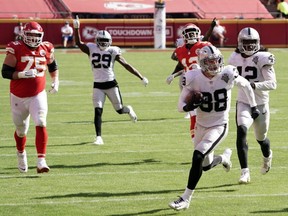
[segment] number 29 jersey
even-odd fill
[[[115,59],[117,55],[121,55],[121,50],[120,48],[115,46],[111,46],[104,50],[100,49],[97,44],[93,43],[87,43],[90,53],[90,57],[89,55],[91,67],[93,73],[94,81],[99,83],[113,81],[115,78],[114,67]]]

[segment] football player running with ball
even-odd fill
[[[137,77],[141,80],[143,85],[147,87],[148,79],[141,75],[141,73],[124,59],[124,58],[121,54],[121,48],[112,45],[112,40],[111,36],[108,31],[103,30],[99,30],[97,34],[95,39],[95,43],[86,43],[86,44],[81,41],[79,30],[80,26],[80,20],[78,18],[73,20],[73,24],[75,31],[75,38],[76,44],[80,49],[84,53],[88,55],[90,59],[90,63],[93,74],[94,80],[93,96],[94,114],[94,123],[96,132],[96,136],[94,144],[99,145],[103,145],[104,143],[101,135],[102,123],[102,117],[103,109],[106,97],[107,96],[111,102],[115,110],[120,114],[128,114],[133,122],[137,122],[137,116],[132,107],[123,105],[121,96],[117,81],[116,82],[114,71],[114,65],[115,61],[119,62],[125,69]]]
[[[48,140],[48,136],[46,128],[46,121],[48,109],[47,100],[47,96],[45,88],[46,84],[46,71],[48,69],[52,82],[52,87],[49,93],[57,93],[59,88],[58,67],[54,55],[54,46],[50,42],[42,41],[44,33],[42,27],[36,22],[28,22],[23,29],[23,40],[9,43],[6,48],[6,56],[2,68],[2,77],[11,80],[10,85],[10,101],[13,120],[16,129],[14,136],[16,143],[18,162],[18,168],[20,172],[27,172],[28,168],[27,157],[25,149],[26,145],[26,137],[29,127],[30,115],[32,118],[36,128],[36,132],[35,143],[38,157],[37,166],[37,172],[40,173],[48,172],[49,168],[45,160],[46,152],[46,148]]]
[[[270,170],[272,161],[272,151],[270,148],[270,142],[267,136],[270,121],[269,100],[269,91],[275,90],[277,86],[275,73],[273,65],[274,65],[275,61],[274,55],[269,52],[260,50],[260,38],[258,33],[254,28],[246,27],[239,32],[238,37],[238,48],[230,55],[229,64],[236,66],[239,72],[239,74],[248,80],[254,91],[257,105],[260,111],[260,115],[254,122],[249,114],[250,112],[249,106],[244,102],[248,99],[241,89],[238,93],[236,108],[236,119],[237,133],[236,144],[238,156],[241,168],[241,175],[239,181],[240,184],[246,184],[250,182],[250,174],[248,166],[248,155],[247,132],[253,123],[255,137],[260,146],[263,157],[263,161],[260,173],[265,174]]]
[[[191,70],[185,73],[183,80],[184,86],[179,98],[178,109],[181,112],[186,112],[197,109],[197,116],[194,141],[194,150],[192,160],[192,164],[189,175],[187,187],[179,199],[169,203],[170,207],[176,210],[183,210],[189,208],[190,202],[196,186],[200,179],[203,171],[207,171],[221,163],[227,172],[231,169],[232,164],[230,158],[232,153],[231,149],[226,149],[223,154],[214,157],[214,151],[219,144],[224,140],[228,132],[228,127],[229,113],[231,101],[231,89],[235,85],[245,93],[253,118],[257,118],[259,111],[256,107],[256,103],[254,94],[249,82],[238,74],[236,67],[229,65],[224,67],[223,57],[220,51],[214,46],[210,45],[202,48],[199,52],[198,57],[199,63],[201,68]],[[188,95],[192,93],[197,96],[196,92],[201,92],[202,98],[198,96],[194,99]]]

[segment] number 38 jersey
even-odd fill
[[[90,62],[93,73],[94,78],[94,82],[102,83],[103,82],[113,81],[115,79],[114,68],[115,59],[117,55],[121,55],[121,50],[120,48],[115,46],[111,46],[104,50],[102,50],[94,43],[87,43],[90,53]]]
[[[25,97],[31,97],[36,95],[41,92],[45,89],[46,81],[45,73],[47,69],[47,64],[50,60],[51,56],[54,52],[54,46],[49,42],[42,42],[39,47],[34,50],[29,49],[24,43],[23,41],[15,41],[17,42],[12,42],[7,45],[6,49],[6,53],[14,55],[17,61],[17,63],[15,67],[15,71],[23,71],[33,69],[37,69],[38,73],[36,78],[21,79],[11,80],[10,85],[10,92],[18,97],[24,98]]]
[[[256,105],[254,94],[249,82],[244,78],[239,75],[237,70],[234,66],[228,65],[223,68],[222,72],[219,73],[212,78],[208,78],[202,73],[201,69],[196,69],[186,72],[183,81],[184,86],[179,99],[178,108],[180,112],[184,105],[185,107],[185,99],[190,92],[190,91],[194,90],[202,92],[204,98],[204,102],[197,108],[197,123],[204,127],[210,127],[218,125],[222,125],[228,123],[229,119],[229,113],[231,101],[231,91],[234,85],[238,86],[238,87],[243,89],[246,93],[250,103],[251,107]]]
[[[276,85],[276,77],[273,65],[274,65],[275,61],[274,55],[269,52],[258,52],[251,56],[244,59],[239,52],[233,52],[229,58],[228,63],[235,66],[238,70],[240,75],[247,79],[250,83],[254,82],[257,87],[254,91],[257,104],[261,105],[269,102],[269,90],[273,90]],[[246,97],[243,91],[239,90],[238,92],[238,96],[237,100],[242,102],[247,103]]]

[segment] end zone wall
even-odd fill
[[[111,33],[113,40],[113,45],[125,47],[154,47],[154,36],[153,31],[154,27],[153,23],[154,19],[83,19],[81,22],[80,32],[81,32],[82,41],[87,42],[93,42],[96,34],[99,29],[105,29]],[[288,20],[284,19],[264,19],[260,20],[238,19],[228,19],[224,20],[221,20],[221,25],[225,26],[227,30],[226,36],[228,39],[224,46],[235,47],[237,43],[237,35],[240,30],[245,27],[253,27],[258,31],[261,37],[261,44],[267,47],[284,48],[288,48]],[[208,29],[212,20],[200,19],[166,19],[166,47],[174,46],[174,43],[178,36],[179,30],[183,26],[188,23],[193,23],[199,26],[203,35]],[[66,20],[62,19],[42,19],[40,20],[36,20],[43,28],[45,32],[44,39],[53,43],[55,47],[62,47],[62,41],[60,29],[64,24]],[[0,19],[0,27],[2,30],[0,36],[0,48],[5,48],[6,44],[10,42],[14,37],[13,32],[14,28],[20,20],[23,24],[32,20],[25,19],[21,20],[9,19]],[[72,24],[72,20],[70,20],[71,26]]]

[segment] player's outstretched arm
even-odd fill
[[[147,86],[149,82],[147,78],[142,75],[139,71],[126,61],[124,57],[120,55],[117,55],[115,59],[118,62],[128,71],[139,78],[144,86],[146,87]]]

